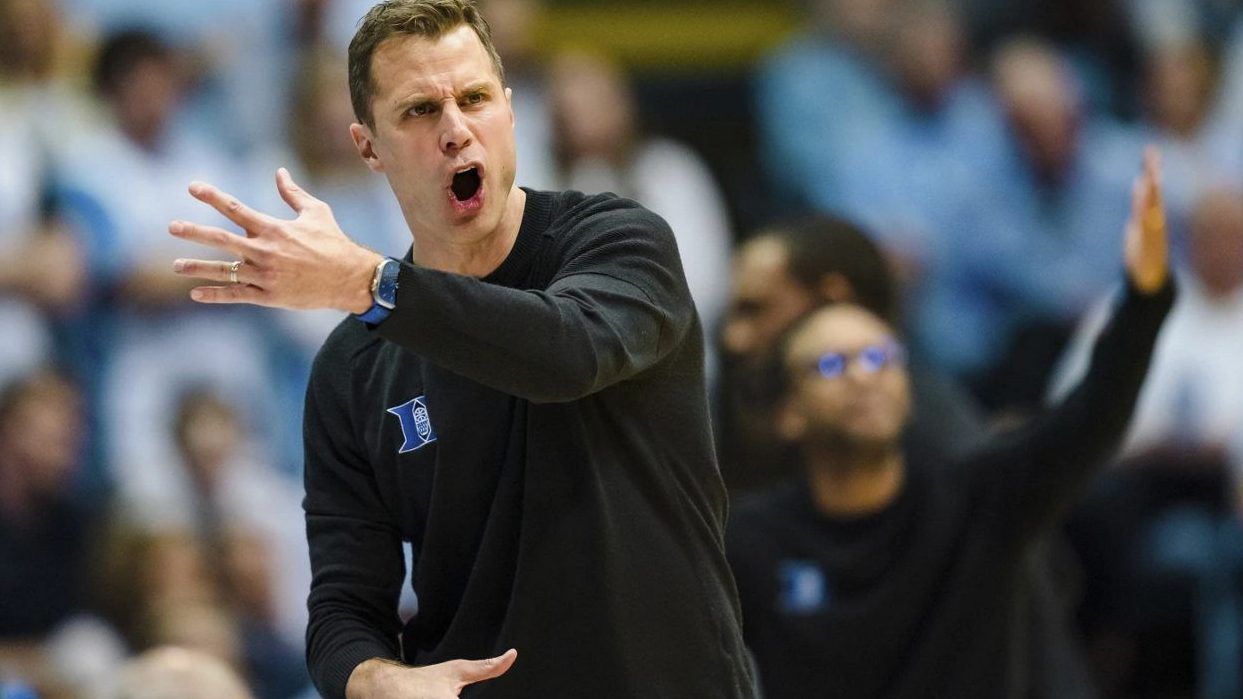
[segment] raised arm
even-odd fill
[[[1057,406],[1025,428],[996,438],[975,460],[992,492],[998,494],[997,513],[1021,537],[1040,533],[1071,505],[1095,473],[1117,448],[1129,422],[1149,364],[1158,331],[1173,302],[1175,292],[1168,264],[1168,248],[1159,177],[1159,157],[1154,148],[1146,153],[1144,171],[1134,185],[1132,215],[1125,232],[1126,291],[1111,320],[1095,344],[1089,370],[1077,388]]]
[[[583,216],[573,242],[563,254],[558,274],[546,290],[516,290],[465,276],[404,264],[398,279],[397,309],[376,328],[383,337],[474,381],[509,394],[541,402],[573,400],[630,377],[658,362],[693,325],[694,311],[673,235],[662,219],[644,210],[603,204]],[[246,238],[204,226],[177,221],[169,228],[175,235],[225,250],[245,261],[235,285],[198,287],[192,297],[206,303],[248,303],[289,308],[331,307],[360,314],[370,305],[369,282],[379,256],[352,243],[336,225],[328,206],[297,188],[282,170],[277,182],[285,199],[300,215],[290,222],[255,212],[222,192],[201,184],[191,187],[195,193],[248,231]],[[174,267],[181,274],[220,282],[228,280],[228,263],[180,259]]]

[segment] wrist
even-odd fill
[[[372,284],[377,266],[386,259],[377,253],[364,249],[359,263],[353,266],[353,271],[347,286],[347,299],[343,309],[358,316],[369,310],[374,302],[372,291]]]
[[[347,699],[367,699],[373,695],[379,687],[385,686],[389,673],[406,666],[392,660],[383,658],[371,658],[357,665],[351,673],[347,681],[346,692]]]

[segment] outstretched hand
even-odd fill
[[[178,258],[173,269],[179,275],[206,280],[214,284],[196,287],[190,297],[202,303],[244,303],[294,309],[331,308],[362,314],[371,306],[370,281],[381,256],[351,241],[338,226],[328,205],[298,187],[283,167],[277,172],[276,185],[282,198],[298,216],[290,221],[255,211],[232,196],[207,183],[195,182],[189,186],[190,195],[208,204],[247,232],[245,238],[220,228],[183,221],[173,221],[168,228],[172,235],[224,251],[242,262],[236,271],[236,283],[231,278],[230,262]]]
[[[508,671],[517,658],[517,650],[511,649],[500,656],[479,660],[456,660],[420,667],[411,667],[374,659],[360,664],[350,676],[347,688],[347,699],[455,699],[466,686],[498,677]]]
[[[1131,216],[1126,226],[1125,239],[1125,260],[1127,272],[1132,284],[1143,294],[1152,294],[1163,288],[1169,274],[1169,254],[1165,212],[1161,194],[1160,153],[1156,147],[1150,146],[1145,150],[1143,170],[1134,182]]]

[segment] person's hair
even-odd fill
[[[787,270],[794,279],[808,289],[816,289],[827,274],[841,274],[849,283],[855,296],[854,301],[889,323],[893,323],[897,312],[895,283],[886,259],[880,249],[860,227],[844,219],[829,216],[819,215],[769,227],[764,233],[782,242],[787,252]]]
[[[384,0],[370,9],[362,19],[348,49],[348,68],[351,99],[356,119],[374,129],[374,117],[372,107],[375,89],[372,67],[374,53],[385,40],[395,37],[408,36],[436,39],[463,25],[469,26],[478,37],[489,56],[498,80],[504,85],[504,74],[501,60],[492,42],[489,26],[471,0]]]
[[[148,61],[169,64],[173,62],[172,50],[154,33],[145,29],[133,28],[120,31],[106,38],[99,50],[93,67],[92,84],[98,94],[106,96],[113,95],[116,90],[136,67]]]

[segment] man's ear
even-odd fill
[[[504,91],[507,107],[510,112],[511,122],[511,126],[516,123],[516,118],[512,106],[512,88],[506,87]]]
[[[369,169],[378,173],[384,172],[384,166],[375,152],[374,143],[374,136],[371,129],[362,123],[353,123],[350,127],[350,134],[361,157]]]
[[[852,284],[846,276],[839,272],[833,272],[823,276],[820,281],[817,290],[823,302],[832,303],[853,303],[857,301],[856,294]]]

